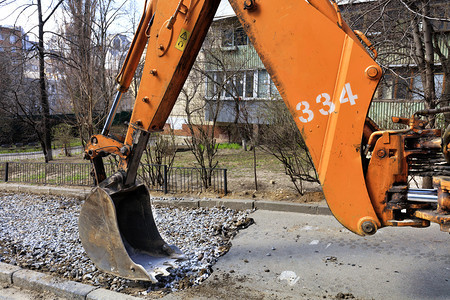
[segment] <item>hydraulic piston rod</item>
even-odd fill
[[[116,95],[109,113],[107,117],[106,121],[101,133],[102,135],[106,136],[108,135],[117,110],[119,104],[123,93],[119,91],[116,94]]]
[[[437,203],[438,200],[437,189],[410,189],[408,192],[407,196],[407,200],[411,202],[422,202]]]

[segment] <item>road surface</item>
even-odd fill
[[[170,294],[166,299],[336,299],[450,299],[450,235],[440,231],[438,225],[423,229],[411,228],[382,228],[374,236],[360,237],[346,230],[332,216],[317,216],[292,213],[257,211],[252,216],[255,220],[256,224],[240,232],[234,240],[232,248],[215,266],[213,275],[201,285],[192,289]]]

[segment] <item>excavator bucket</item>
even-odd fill
[[[152,212],[149,193],[143,183],[129,188],[117,191],[101,186],[95,188],[82,207],[79,219],[79,233],[82,244],[87,254],[99,269],[108,273],[128,279],[157,282],[156,275],[168,275],[167,267],[176,267],[176,261],[184,259],[182,252],[176,247],[168,244],[163,240],[156,226]]]

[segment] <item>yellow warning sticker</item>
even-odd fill
[[[185,48],[190,36],[190,32],[182,28],[179,36],[175,45],[175,48],[181,51],[183,51]]]

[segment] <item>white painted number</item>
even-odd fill
[[[331,99],[330,95],[326,93],[321,93],[323,94],[318,95],[316,99],[316,103],[322,103],[323,106],[328,106],[328,109],[326,110],[322,108],[318,111],[323,115],[327,115],[332,113],[335,109],[335,104],[330,101]],[[322,100],[322,99],[324,99],[323,103]]]
[[[323,107],[318,110],[323,115],[329,115],[335,111],[335,104],[331,100],[331,96],[327,93],[320,93],[316,98],[316,103],[321,103]],[[302,101],[297,104],[296,109],[298,111],[300,111],[304,114],[298,118],[303,123],[307,123],[312,121],[314,117],[314,112],[310,108],[310,104],[306,101]],[[344,86],[340,96],[339,103],[345,103],[349,102],[352,106],[356,104],[358,97],[356,94],[354,95],[351,88],[350,83],[346,83]]]
[[[357,95],[353,95],[351,88],[350,83],[346,83],[344,87],[343,88],[340,98],[340,103],[343,103],[350,102],[351,105],[355,105],[356,104],[355,100],[359,98],[358,97]],[[347,93],[347,98],[346,96]]]
[[[296,110],[300,111],[304,114],[308,115],[308,116],[305,120],[304,116],[299,117],[299,120],[303,123],[307,123],[311,121],[314,117],[314,113],[309,108],[310,106],[308,102],[306,101],[301,101],[303,102],[299,102],[296,107]],[[302,110],[302,106],[304,107]]]

